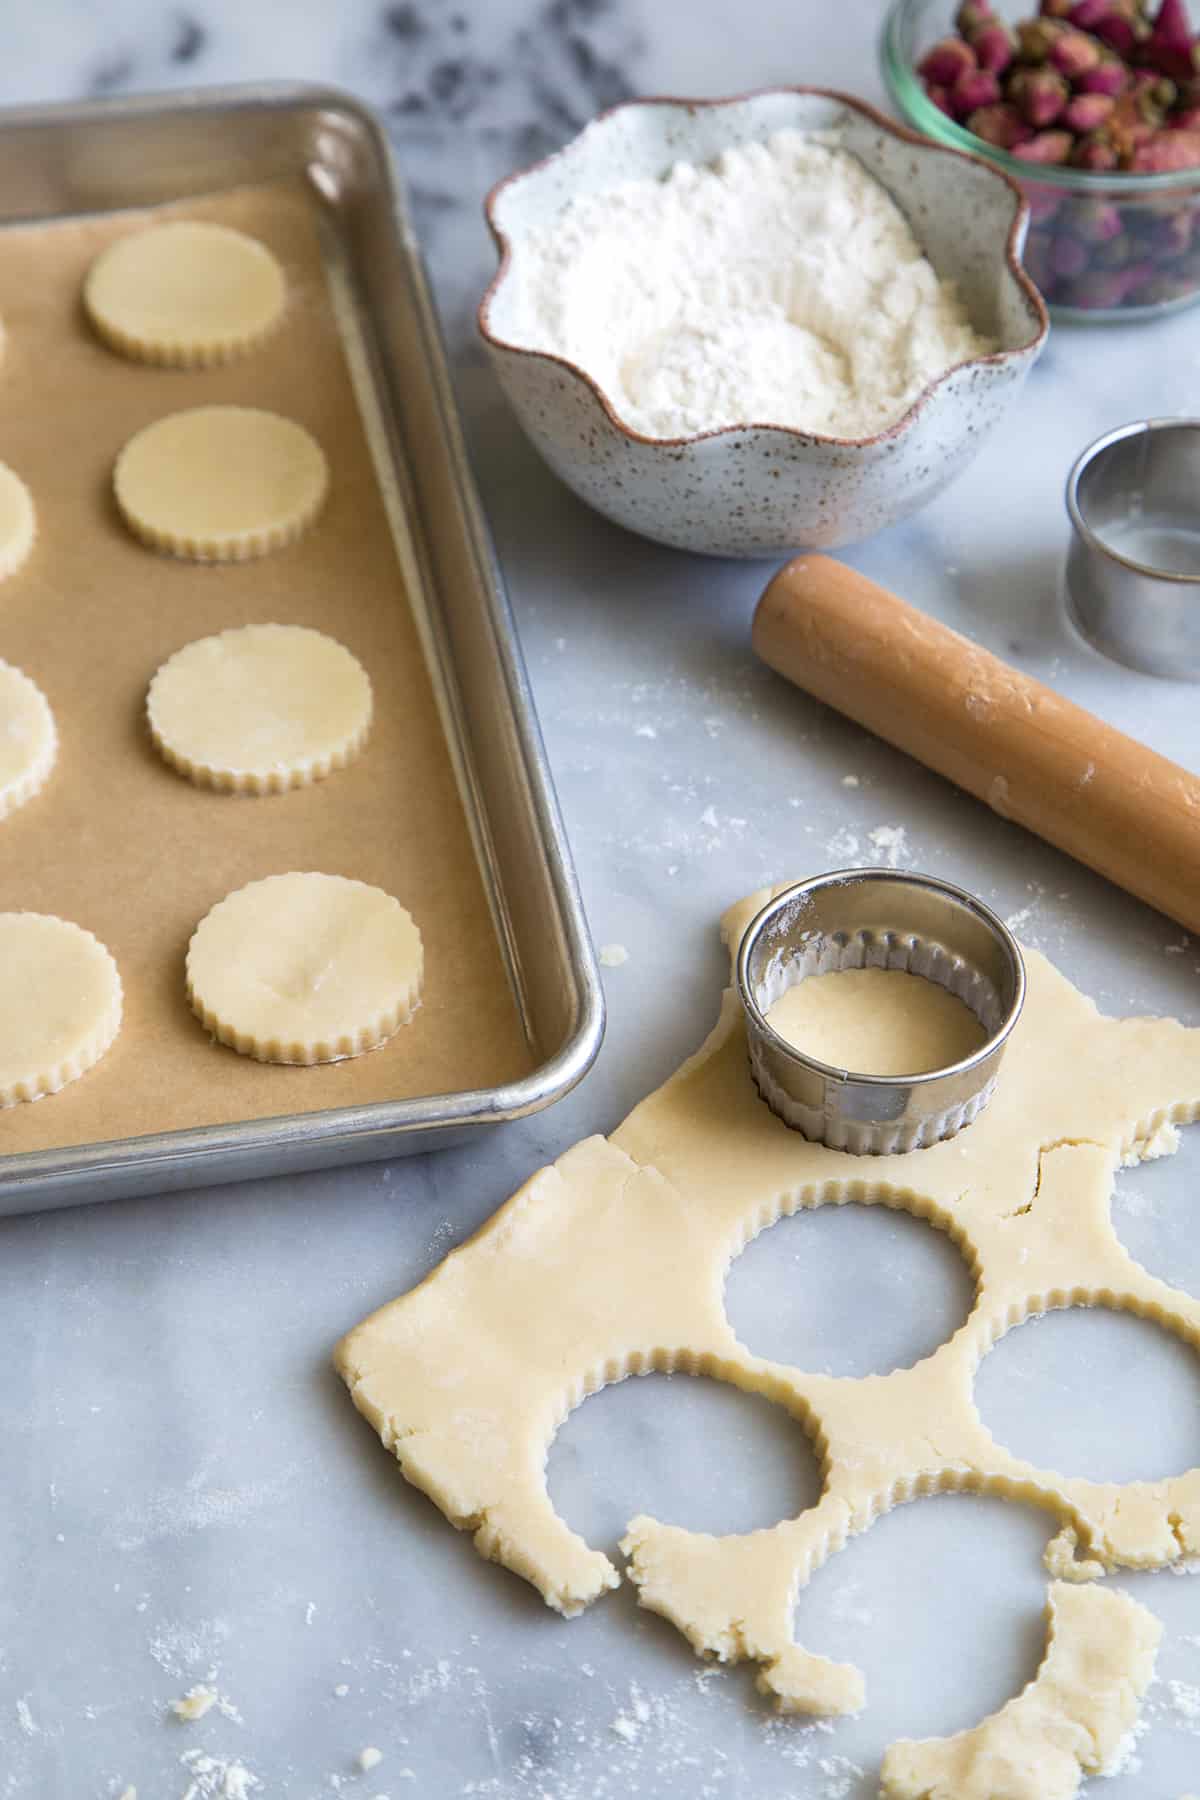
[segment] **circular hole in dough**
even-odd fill
[[[381,1045],[410,1019],[420,1000],[423,966],[422,936],[407,909],[380,888],[339,876],[312,872],[292,872],[258,880],[228,895],[205,916],[192,936],[186,959],[187,993],[194,1011],[217,1040],[256,1060],[307,1065],[346,1059]]]
[[[267,411],[237,406],[209,406],[173,413],[143,428],[124,446],[115,464],[114,483],[118,507],[133,533],[153,547],[181,557],[210,562],[240,561],[266,553],[296,539],[318,514],[328,489],[328,466],[322,449],[305,429],[293,421]]]
[[[255,347],[272,331],[282,316],[285,299],[284,273],[274,255],[259,241],[233,228],[201,221],[175,221],[140,230],[108,246],[92,264],[84,284],[84,304],[96,331],[112,348],[136,360],[180,367],[200,367],[226,361]]]
[[[312,783],[353,761],[365,744],[372,718],[372,689],[364,668],[344,646],[314,629],[276,624],[259,624],[231,629],[190,643],[167,660],[155,674],[148,693],[147,714],[152,740],[167,762],[198,785],[236,794],[269,794]]]
[[[53,1094],[97,1064],[115,1041],[122,1022],[122,988],[117,966],[108,950],[86,929],[50,914],[0,912],[0,1109]]]
[[[949,1066],[977,1052],[986,1040],[988,1032],[961,999],[932,980],[904,971],[868,967],[806,977],[786,990],[765,1015],[775,1031],[798,1050],[836,1068],[883,1077],[920,1074]]]
[[[0,581],[17,572],[26,560],[34,544],[36,533],[36,518],[33,500],[26,483],[7,465],[0,462]]]
[[[966,1320],[975,1299],[975,1283],[959,1248],[932,1222],[882,1204],[840,1203],[834,1195],[814,1209],[804,1208],[762,1232],[733,1263],[726,1278],[725,1310],[733,1331],[753,1355],[806,1370],[844,1378],[864,1378],[910,1367],[940,1348]]]
[[[1170,1326],[1104,1305],[1077,1306],[1035,1315],[1006,1333],[985,1357],[975,1376],[974,1402],[988,1431],[1007,1451],[1037,1468],[1099,1483],[1158,1482],[1200,1466],[1200,1372],[1195,1349]]]
[[[46,699],[34,682],[20,670],[0,659],[0,821],[41,791],[53,768],[57,752],[57,735],[53,715]]]

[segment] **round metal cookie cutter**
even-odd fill
[[[1196,502],[1200,489],[1200,418],[1155,418],[1123,426],[1096,440],[1078,459],[1067,482],[1066,502],[1073,529],[1066,571],[1067,609],[1080,633],[1105,656],[1135,670],[1162,677],[1200,681],[1200,521]]]
[[[961,888],[932,876],[888,869],[850,869],[822,875],[784,890],[762,909],[746,930],[737,959],[736,986],[746,1014],[751,1071],[760,1095],[784,1123],[811,1139],[854,1154],[887,1155],[925,1147],[956,1134],[981,1112],[992,1096],[1002,1055],[1025,999],[1025,970],[1019,947],[1005,924],[984,904]],[[939,984],[964,1001],[989,1035],[974,1054],[944,1068],[899,1077],[872,1075],[833,1067],[787,1043],[770,1025],[765,1014],[788,989],[807,977],[869,967],[904,971]]]

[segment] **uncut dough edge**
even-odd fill
[[[975,1410],[970,1389],[976,1365],[1005,1330],[1043,1309],[1100,1300],[1153,1318],[1200,1343],[1200,1302],[1152,1277],[1129,1257],[1110,1226],[1109,1202],[1115,1166],[1174,1148],[1165,1126],[1200,1116],[1200,1034],[1171,1020],[1107,1019],[1036,951],[1026,951],[1030,991],[990,1109],[957,1139],[904,1155],[857,1160],[799,1138],[768,1113],[746,1076],[745,1028],[732,990],[705,1045],[608,1138],[587,1138],[531,1178],[478,1232],[415,1288],[354,1327],[335,1349],[335,1366],[409,1481],[427,1493],[456,1527],[473,1531],[477,1551],[526,1577],[558,1612],[575,1614],[621,1579],[608,1558],[591,1549],[556,1516],[544,1485],[547,1448],[563,1419],[588,1393],[632,1373],[678,1369],[723,1379],[784,1406],[810,1436],[822,1461],[823,1495],[814,1508],[769,1530],[717,1538],[635,1517],[622,1544],[641,1603],[672,1621],[700,1655],[761,1663],[758,1684],[785,1712],[856,1712],[865,1694],[859,1671],[805,1651],[791,1637],[795,1597],[817,1568],[883,1511],[925,1492],[981,1490],[1041,1505],[1058,1520],[1046,1561],[1055,1575],[1085,1581],[1116,1567],[1157,1568],[1200,1554],[1200,1470],[1155,1483],[1097,1484],[1038,1469],[995,1445]],[[750,1355],[723,1315],[722,1288],[727,1265],[758,1232],[800,1207],[851,1200],[903,1208],[948,1232],[977,1276],[977,1296],[968,1321],[928,1359],[883,1377],[841,1382]],[[744,930],[775,889],[754,894],[724,915],[723,936],[734,958]]]

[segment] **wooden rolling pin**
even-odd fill
[[[1019,823],[1185,926],[1200,933],[1200,780],[835,560],[800,555],[770,582],[756,610],[751,638],[756,652],[780,674],[986,802],[999,816]]]

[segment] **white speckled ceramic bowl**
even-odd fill
[[[629,529],[673,546],[722,556],[777,556],[800,548],[831,549],[864,539],[924,506],[960,473],[1013,402],[1047,338],[1047,310],[1020,262],[1029,216],[1017,185],[988,164],[921,139],[852,98],[823,90],[792,88],[718,101],[648,100],[625,103],[600,116],[561,152],[497,185],[485,208],[500,254],[500,267],[479,309],[479,328],[503,387],[530,438],[554,470],[585,502]],[[573,196],[605,190],[630,179],[663,177],[678,159],[708,164],[727,148],[763,140],[780,129],[833,129],[897,200],[938,272],[958,282],[974,326],[1001,348],[959,365],[931,384],[898,423],[871,438],[851,440],[752,423],[673,440],[647,438],[620,421],[608,398],[581,367],[556,355],[520,347],[523,297],[519,273],[521,233],[546,223]]]

